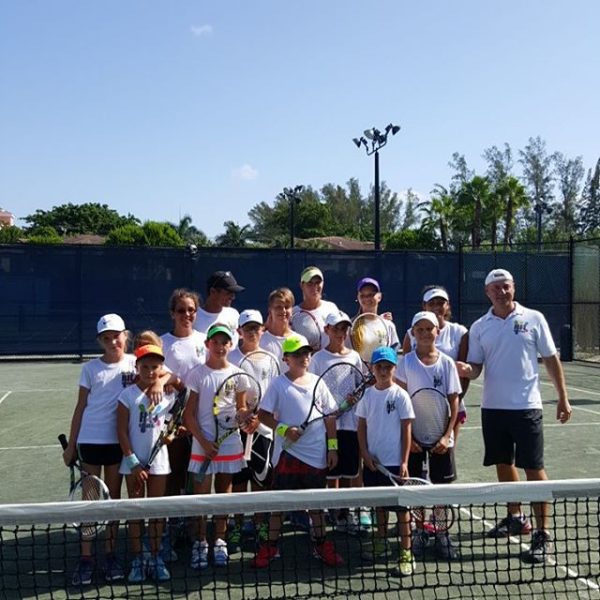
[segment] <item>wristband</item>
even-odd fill
[[[134,453],[131,454],[125,457],[125,463],[126,465],[130,470],[131,471],[136,467],[140,465],[140,461]]]
[[[327,440],[327,446],[328,450],[333,450],[337,451],[338,449],[338,442],[337,438],[332,438]]]
[[[287,430],[290,429],[288,425],[284,423],[279,423],[276,427],[275,431],[280,437],[285,438]]]

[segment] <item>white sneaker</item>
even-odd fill
[[[217,539],[214,546],[213,550],[214,556],[214,565],[218,567],[223,567],[227,565],[229,557],[228,554],[227,545],[225,541],[221,539]]]
[[[208,553],[209,547],[207,542],[203,540],[204,541],[196,540],[193,545],[190,566],[193,569],[204,569],[208,567]]]
[[[359,524],[355,515],[352,510],[346,515],[346,530],[349,535],[357,535],[359,532]]]

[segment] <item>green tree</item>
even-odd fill
[[[579,156],[574,159],[568,159],[560,152],[555,152],[552,156],[555,166],[556,178],[561,196],[561,205],[557,208],[555,218],[555,224],[558,229],[563,235],[568,236],[575,233],[578,219],[578,202],[585,172],[583,164],[583,158]]]
[[[593,172],[589,168],[588,173],[582,194],[582,205],[579,218],[579,232],[585,235],[588,235],[600,229],[600,159],[598,159]]]
[[[385,250],[436,250],[440,249],[440,242],[433,231],[421,228],[419,229],[405,229],[388,234],[384,238],[384,246]]]
[[[435,184],[434,188],[430,193],[430,200],[419,203],[419,208],[425,213],[425,217],[422,222],[422,228],[433,233],[439,232],[439,236],[443,250],[448,251],[451,237],[451,229],[453,221],[455,217],[455,199],[448,189],[439,184]]]
[[[63,240],[62,238],[54,228],[50,226],[41,226],[36,228],[33,234],[28,235],[27,239],[29,243],[34,244],[61,244]]]
[[[504,207],[504,228],[503,247],[506,251],[512,243],[513,234],[516,223],[515,215],[521,210],[528,205],[529,201],[525,188],[517,178],[513,176],[508,176],[498,184],[494,192],[502,198],[501,203]]]
[[[146,221],[142,226],[131,224],[117,228],[110,232],[105,243],[109,245],[155,246],[160,247],[180,247],[184,245],[183,241],[170,224],[150,221]]]
[[[218,235],[215,239],[216,246],[234,248],[247,246],[251,232],[251,226],[247,225],[241,226],[232,221],[227,221],[224,223],[225,233]]]
[[[534,205],[546,204],[550,207],[553,203],[553,170],[552,157],[547,153],[546,146],[546,142],[538,136],[535,138],[529,138],[527,146],[519,152],[520,157],[519,161],[522,166],[522,179],[527,190],[528,194]],[[528,205],[523,212],[524,220],[526,224],[532,223],[532,214]]]
[[[63,235],[87,234],[106,235],[112,230],[118,227],[129,224],[139,224],[139,220],[131,214],[123,216],[113,209],[109,208],[107,204],[91,203],[86,203],[79,205],[69,203],[54,207],[48,211],[38,209],[32,214],[27,216],[23,219],[29,224],[29,229],[32,233],[42,227],[47,226],[53,227],[55,231]]]
[[[193,244],[199,247],[203,247],[210,246],[210,242],[207,236],[200,230],[192,224],[192,216],[185,214],[180,220],[178,224],[170,224],[182,240],[187,244]]]
[[[485,211],[491,207],[492,199],[488,179],[477,175],[470,180],[464,183],[458,191],[457,196],[457,214],[462,230],[470,230],[471,245],[472,249],[479,249],[483,240]],[[495,220],[491,227],[495,229]],[[496,215],[496,210],[494,212],[489,215]]]
[[[13,244],[17,243],[26,236],[22,229],[16,226],[13,225],[9,226],[0,227],[0,244]]]

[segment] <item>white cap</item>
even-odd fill
[[[485,279],[485,286],[486,286],[492,283],[503,281],[514,281],[512,274],[508,270],[502,269],[494,269],[488,273]]]
[[[252,309],[246,309],[240,313],[238,323],[238,327],[242,327],[248,323],[254,323],[263,324],[263,319],[261,314],[258,310]]]
[[[336,311],[326,316],[325,325],[334,326],[340,323],[346,322],[351,325],[352,323],[349,317],[345,312],[341,311]]]
[[[440,288],[433,288],[426,291],[423,296],[423,302],[428,302],[434,298],[442,298],[449,302],[449,297],[446,291]]]
[[[125,324],[122,318],[116,314],[113,313],[102,316],[97,323],[97,334],[100,334],[106,331],[116,331],[120,332],[126,330]]]
[[[416,323],[422,320],[426,320],[433,324],[435,327],[439,327],[439,321],[437,316],[433,312],[429,311],[419,311],[414,315],[411,323],[411,327],[415,327]]]

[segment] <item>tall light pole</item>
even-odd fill
[[[281,195],[284,199],[289,202],[290,208],[290,223],[289,227],[290,241],[290,248],[294,250],[295,244],[294,245],[295,229],[295,206],[301,202],[300,194],[303,190],[303,185],[298,185],[293,188],[285,187]]]
[[[552,208],[542,199],[544,198],[539,198],[536,202],[534,206],[534,210],[536,214],[537,241],[537,248],[539,253],[541,251],[542,241],[542,216],[545,212],[548,215],[552,213]]]
[[[374,155],[374,202],[375,206],[374,225],[374,244],[375,250],[381,250],[380,219],[380,195],[379,172],[379,150],[387,144],[389,134],[396,135],[400,129],[400,126],[389,123],[382,132],[376,128],[367,129],[363,132],[363,136],[357,138],[353,138],[353,141],[358,148],[364,147],[368,156]]]

